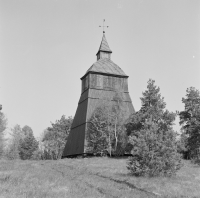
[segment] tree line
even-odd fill
[[[4,134],[7,124],[7,120],[2,112],[0,111],[0,158],[4,158],[12,160],[18,159],[27,160],[41,160],[52,159],[54,160],[62,158],[62,153],[70,130],[73,119],[70,117],[67,118],[63,115],[60,120],[56,120],[55,123],[51,123],[51,126],[44,130],[41,136],[37,141],[34,136],[33,131],[30,127],[26,125],[21,128],[18,124],[14,126],[11,130],[10,136],[6,141]],[[0,110],[2,109],[2,106],[0,106]]]
[[[88,123],[88,128],[86,133],[87,147],[87,152],[97,155],[101,155],[118,156],[126,154],[132,155],[127,162],[127,168],[135,176],[146,175],[152,176],[159,175],[165,175],[169,176],[174,174],[182,167],[181,158],[191,159],[193,163],[200,164],[200,92],[192,86],[186,90],[186,96],[181,99],[184,106],[184,111],[169,112],[166,108],[166,104],[160,92],[160,88],[155,85],[155,81],[150,79],[147,84],[147,89],[142,93],[141,100],[141,106],[140,110],[134,113],[127,119],[125,119],[125,113],[122,107],[122,96],[117,92],[113,99],[114,103],[104,100],[101,103],[94,112]],[[18,124],[13,128],[11,141],[5,149],[3,137],[3,132],[6,127],[6,118],[0,110],[0,154],[12,159],[18,158],[23,159],[60,159],[69,134],[73,118],[63,116],[44,131],[40,141],[35,140],[31,127],[25,126],[21,129]],[[174,120],[178,115],[181,127],[180,133],[173,130]]]

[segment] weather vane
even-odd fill
[[[104,28],[107,27],[108,28],[110,26],[104,26],[105,18],[103,21],[103,26],[99,26],[99,27],[103,27],[103,33],[105,33]]]

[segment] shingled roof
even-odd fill
[[[99,51],[109,52],[112,53],[112,52],[108,44],[104,33],[102,39],[98,52],[97,51],[97,55]]]
[[[108,58],[102,58],[104,59],[100,59],[96,62],[88,69],[86,73],[81,79],[85,77],[89,72],[94,73],[108,74],[118,76],[128,77],[121,68],[117,65],[111,60]]]

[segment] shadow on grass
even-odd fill
[[[95,174],[93,175],[95,175],[102,178],[106,179],[110,179],[109,180],[119,184],[123,184],[129,187],[129,188],[138,190],[142,192],[146,192],[144,193],[151,195],[158,197],[161,197],[159,196],[161,195],[153,192],[151,192],[142,188],[140,188],[131,183],[126,180],[122,180],[116,179],[102,175],[101,175],[97,173]]]
[[[127,159],[133,155],[131,154],[125,154],[121,156],[111,154],[113,155],[110,156],[109,154],[101,155],[100,153],[96,154],[88,153],[82,153],[84,154],[80,154],[65,156],[64,158],[63,155],[61,159],[70,158],[79,158],[77,159],[82,158],[86,158],[101,157],[99,158],[103,157],[107,157],[111,159]]]

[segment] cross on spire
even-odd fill
[[[105,18],[103,21],[103,26],[98,26],[103,28],[103,33],[105,33],[104,28],[107,27],[108,28],[110,26],[104,26]]]

